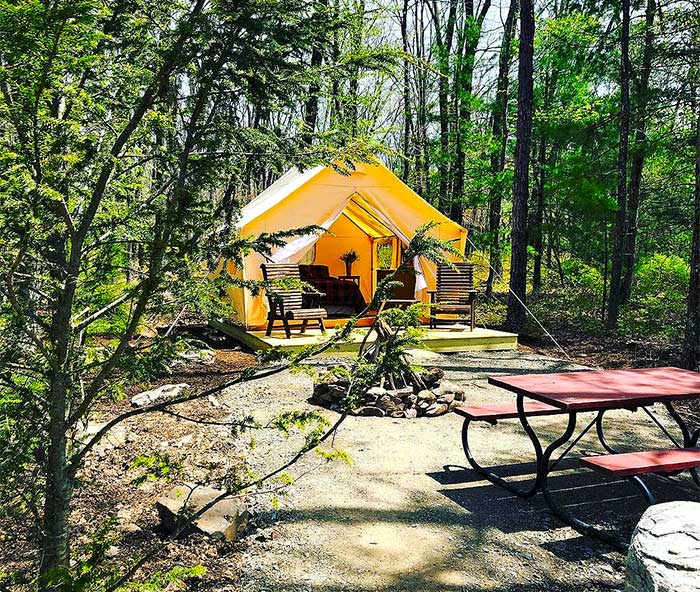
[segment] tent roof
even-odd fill
[[[348,219],[367,235],[374,239],[393,236],[394,234],[372,211],[372,206],[368,204],[360,195],[354,194],[348,203],[343,213]]]
[[[240,220],[238,222],[238,226],[242,227],[254,220],[266,211],[270,209],[278,204],[295,191],[304,185],[325,169],[326,167],[322,166],[319,166],[303,171],[295,168],[290,169],[271,185],[247,204],[243,208]]]
[[[321,173],[332,168],[322,165],[302,171],[295,168],[289,170],[243,208],[237,226],[243,228],[280,204],[287,198],[306,186],[316,183],[319,187],[336,188],[341,185],[346,185],[353,194],[352,199],[344,213],[354,222],[360,218],[357,206],[366,211],[366,216],[380,225],[366,232],[372,236],[389,236],[393,234],[380,220],[381,216],[375,216],[376,206],[369,203],[353,186],[353,179],[360,177],[367,179],[361,183],[364,192],[373,188],[390,191],[401,196],[401,205],[405,207],[419,202],[424,218],[461,229],[466,233],[465,229],[440,212],[413,191],[379,160],[369,163],[359,163],[347,176],[336,172],[331,181]],[[385,210],[384,214],[392,215],[390,210]],[[318,176],[323,177],[315,181]],[[350,212],[355,212],[356,217]]]

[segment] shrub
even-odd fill
[[[654,336],[669,339],[677,339],[682,335],[685,314],[687,290],[689,281],[689,266],[682,258],[672,255],[655,254],[640,262],[636,268],[636,279],[630,302],[621,310],[620,325],[620,332],[632,336]]]

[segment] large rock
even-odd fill
[[[364,416],[385,417],[385,411],[379,407],[375,406],[363,406],[356,409],[355,413],[360,416]]]
[[[425,369],[420,372],[420,376],[423,382],[427,388],[431,388],[437,385],[444,377],[444,371],[437,367],[434,367]]]
[[[450,407],[446,404],[435,402],[424,410],[424,414],[429,417],[434,417],[439,416],[445,414]]]
[[[138,394],[131,398],[131,403],[133,407],[143,407],[162,400],[171,399],[177,397],[181,392],[190,386],[184,382],[179,384],[167,384]]]
[[[626,576],[626,592],[700,592],[700,503],[681,501],[661,504],[652,506],[645,512],[635,530],[628,554]]]
[[[432,391],[428,390],[421,390],[417,395],[417,400],[419,404],[423,404],[428,407],[430,404],[434,403],[436,399],[436,395]]]
[[[314,388],[312,398],[314,402],[327,405],[340,402],[346,397],[349,384],[348,378],[331,371],[320,377],[314,384]]]
[[[457,400],[461,401],[465,399],[465,389],[462,387],[448,380],[442,380],[440,384],[434,391],[438,398],[443,395],[454,395],[452,400]]]
[[[369,389],[366,394],[369,396],[374,397],[375,399],[383,396],[387,394],[387,390],[385,388],[378,386],[374,386]]]
[[[180,529],[185,517],[195,513],[221,496],[225,492],[210,487],[185,484],[174,487],[156,501],[156,507],[163,527],[167,533],[175,533]],[[183,537],[194,532],[199,532],[212,537],[221,537],[229,541],[234,541],[247,525],[249,514],[244,505],[237,499],[224,498],[206,511],[181,532],[179,536]]]
[[[106,433],[98,444],[96,448],[102,450],[115,449],[119,449],[125,446],[127,442],[134,438],[127,428],[122,424],[113,427]],[[91,438],[101,431],[107,424],[107,422],[88,422],[86,427],[81,436],[82,439],[87,440]]]

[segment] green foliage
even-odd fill
[[[178,357],[182,353],[188,349],[188,344],[185,339],[159,340],[154,343],[127,349],[120,360],[120,367],[130,382],[141,383],[158,376],[170,373],[170,366]]]
[[[595,333],[602,332],[601,312],[603,289],[603,275],[594,267],[578,259],[571,258],[562,261],[560,274],[552,270],[547,270],[544,275],[544,290],[531,304],[531,309],[539,320],[549,329],[577,329]],[[530,319],[528,326],[529,330],[538,335],[542,330]]]
[[[683,334],[689,279],[689,265],[678,256],[655,254],[638,264],[636,271],[636,281],[630,301],[623,309],[620,321],[620,332],[635,337],[659,337],[665,339],[678,341]]]
[[[62,568],[54,570],[43,577],[42,582],[51,590],[57,592],[103,592],[113,587],[119,578],[119,566],[109,560],[108,551],[120,542],[116,532],[117,518],[110,518],[96,531],[89,534],[87,542],[76,552],[76,562],[71,570]],[[164,592],[174,590],[185,590],[195,581],[202,578],[206,573],[206,569],[200,565],[190,567],[178,566],[166,571],[157,571],[141,582],[131,582],[116,588],[116,592]],[[21,582],[33,588],[37,583]],[[4,583],[0,574],[0,584]],[[18,584],[22,581],[15,578]]]
[[[334,36],[356,40],[357,14],[318,2],[300,4],[292,0],[253,0],[249,2],[183,0],[108,2],[102,0],[0,1],[0,342],[0,508],[36,521],[37,532],[51,531],[46,524],[70,524],[70,498],[83,458],[97,441],[77,436],[96,404],[119,398],[127,387],[166,372],[187,344],[156,336],[158,327],[182,316],[233,316],[222,297],[233,284],[259,291],[260,282],[243,282],[219,271],[222,256],[238,264],[253,251],[265,256],[294,236],[320,230],[313,227],[251,237],[240,237],[235,227],[240,207],[270,176],[294,165],[303,168],[323,163],[343,170],[370,157],[380,144],[368,135],[369,126],[333,116],[323,130],[309,130],[297,115],[314,87],[322,103],[335,85],[349,87],[348,78],[387,68],[386,48],[356,42],[318,67],[308,67],[309,48],[326,47]],[[170,478],[175,470],[171,459],[144,456],[135,465],[149,477]],[[47,564],[69,565],[68,547],[59,540],[54,558],[47,538],[38,554]],[[316,444],[323,423],[295,418],[303,427],[306,448]],[[158,589],[173,575],[162,574],[138,589]],[[43,516],[46,495],[66,504]],[[67,583],[78,576],[72,567],[61,575]],[[346,103],[363,104],[359,91]],[[53,469],[63,478],[47,479]]]
[[[603,280],[602,275],[599,270],[579,260],[571,258],[562,261],[562,271],[567,281],[572,283],[576,287],[589,295],[593,295],[602,291]]]
[[[195,581],[203,578],[206,573],[206,567],[199,565],[187,568],[185,567],[176,567],[165,572],[156,572],[143,582],[138,583],[134,582],[118,589],[117,592],[163,592],[173,590],[186,590],[191,588]]]
[[[354,462],[352,458],[346,451],[340,450],[334,450],[328,451],[318,448],[317,447],[316,453],[323,459],[327,462],[340,461],[344,463],[349,466],[353,466]]]
[[[270,423],[271,427],[278,430],[288,438],[295,430],[302,434],[305,441],[302,450],[310,450],[316,447],[319,443],[321,438],[331,423],[317,411],[289,411],[277,415]]]
[[[175,461],[166,453],[157,451],[151,454],[137,456],[131,463],[129,467],[131,471],[138,471],[140,474],[132,480],[133,484],[138,486],[147,481],[156,481],[160,480],[171,481],[182,474],[182,466],[180,461]]]

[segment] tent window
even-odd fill
[[[378,269],[391,269],[393,262],[393,242],[392,241],[388,242],[376,243],[377,255]]]

